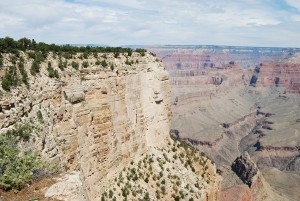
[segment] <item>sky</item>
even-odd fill
[[[41,42],[61,44],[99,44],[115,46],[130,45],[217,45],[283,47],[300,47],[300,0],[0,0],[0,38],[8,36],[17,39],[25,37]]]

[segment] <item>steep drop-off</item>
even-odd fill
[[[85,60],[80,59],[80,53],[69,59],[63,59],[69,64],[62,72],[58,67],[60,62],[53,53],[49,53],[45,61],[41,63],[40,72],[35,76],[29,76],[29,86],[21,85],[6,92],[1,89],[0,104],[0,127],[3,132],[17,123],[28,122],[34,126],[35,139],[22,146],[29,147],[38,152],[44,160],[58,165],[66,172],[77,171],[76,176],[70,176],[83,185],[77,189],[78,195],[69,195],[65,192],[48,192],[48,196],[65,200],[98,200],[102,196],[104,187],[112,181],[113,176],[128,166],[131,161],[137,162],[154,149],[167,148],[170,141],[169,135],[171,116],[171,93],[168,73],[164,69],[163,65],[148,53],[144,56],[134,52],[132,56],[122,55],[116,58],[113,53],[91,55]],[[220,191],[220,179],[213,165],[207,166],[211,179],[206,181],[201,190],[202,200],[218,200]],[[26,53],[22,52],[19,55],[25,59],[25,70],[29,73],[29,69],[33,62]],[[59,78],[49,78],[46,69],[50,65],[59,72]],[[4,67],[0,75],[4,75],[5,69],[12,65],[9,54],[3,54]],[[97,64],[97,60],[104,60],[110,65],[110,69]],[[75,70],[71,66],[72,61],[79,63],[79,70]],[[198,174],[194,176],[202,181],[203,175]],[[169,168],[173,168],[175,161],[168,163]],[[193,171],[182,166],[181,171]],[[128,60],[135,62],[128,65]],[[189,185],[189,179],[184,183]],[[180,172],[179,169],[172,172]],[[154,192],[156,188],[152,187]]]
[[[299,171],[298,167],[300,132],[299,120],[300,111],[299,80],[300,74],[299,59],[287,50],[262,48],[259,53],[248,48],[238,47],[226,52],[223,47],[211,47],[212,51],[208,51],[204,48],[190,47],[187,51],[186,47],[154,47],[150,49],[160,56],[170,74],[170,78],[172,86],[172,132],[178,135],[183,140],[188,141],[200,150],[205,152],[216,162],[218,170],[223,177],[222,187],[223,191],[222,197],[226,196],[228,200],[236,199],[245,200],[299,200],[300,194],[293,186],[299,186]],[[257,167],[260,173],[254,185],[249,187],[243,184],[242,172],[234,173],[231,169],[232,163],[246,151],[249,153],[249,158]],[[216,65],[206,65],[207,61]]]

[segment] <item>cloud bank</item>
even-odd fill
[[[178,0],[129,0],[125,1],[119,0],[21,0],[7,1],[1,0],[0,5],[0,37],[10,36],[16,39],[23,37],[34,38],[38,41],[61,44],[84,43],[106,44],[115,46],[132,44],[137,45],[175,44],[184,45],[232,45],[255,46],[271,46],[300,47],[300,0],[294,0],[188,0],[184,1]]]

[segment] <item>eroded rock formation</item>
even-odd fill
[[[90,200],[101,199],[102,187],[106,185],[110,177],[120,171],[132,161],[137,161],[153,147],[159,148],[166,147],[168,142],[171,118],[171,91],[168,74],[161,63],[156,61],[156,58],[147,53],[143,58],[139,54],[135,53],[129,58],[137,62],[132,65],[126,65],[127,55],[121,55],[116,59],[113,54],[106,54],[105,58],[115,68],[107,69],[95,64],[97,58],[88,58],[89,67],[75,70],[68,66],[63,72],[58,69],[58,61],[50,53],[45,62],[41,63],[41,73],[34,77],[30,75],[29,88],[23,85],[2,94],[0,98],[0,128],[4,131],[19,122],[35,122],[35,140],[30,142],[30,146],[40,152],[45,160],[57,164],[66,171],[79,171],[79,176],[82,186],[85,199]],[[47,76],[46,66],[47,62],[51,62],[53,67],[61,73],[59,79],[52,79]],[[220,191],[220,182],[217,183],[218,189],[208,183],[207,191],[208,200],[219,200],[218,196],[210,195]],[[26,62],[25,66],[28,71],[32,62],[23,52],[22,55]],[[81,64],[81,60],[76,57],[67,62],[75,61]],[[4,61],[9,64],[8,55],[4,55]],[[206,193],[205,187],[202,193]],[[63,198],[69,200],[73,198]]]
[[[253,182],[253,177],[258,173],[258,169],[256,165],[250,158],[249,154],[246,152],[245,152],[233,162],[232,166],[231,166],[233,171],[242,179],[242,181],[250,187],[252,187],[251,186]]]
[[[299,182],[297,166],[299,153],[299,123],[300,102],[298,84],[300,66],[299,49],[265,48],[230,47],[210,47],[204,46],[174,47],[168,46],[166,47],[151,47],[150,50],[155,52],[162,60],[170,74],[170,79],[172,86],[172,130],[177,132],[178,138],[188,141],[200,150],[204,152],[215,161],[223,178],[222,188],[228,199],[236,200],[229,195],[236,189],[240,189],[244,192],[238,196],[242,199],[263,200],[263,192],[260,197],[255,195],[255,190],[246,190],[241,179],[234,177],[230,165],[246,150],[260,173],[258,177],[260,182],[256,182],[257,189],[262,188],[269,189],[267,195],[275,199],[281,199],[281,195],[291,200],[298,200],[300,195],[296,190],[292,191],[289,186],[296,186]],[[265,180],[264,175],[268,175],[270,168],[276,168],[280,173],[276,172],[276,180],[269,176]],[[289,185],[289,180],[281,179],[293,177],[293,184]],[[206,65],[213,62],[212,66]]]

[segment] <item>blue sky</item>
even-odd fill
[[[192,45],[227,45],[262,46],[300,47],[300,0],[178,0],[93,0],[0,0],[0,37],[10,36],[17,39],[23,37],[33,38],[39,41],[62,44],[81,43],[87,43],[104,44],[116,46],[121,45],[161,45],[165,44]]]

